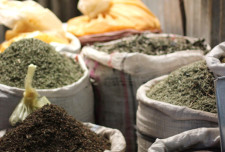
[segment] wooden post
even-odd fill
[[[44,7],[50,9],[62,22],[66,22],[71,18],[72,18],[81,14],[77,8],[78,0],[35,0]]]
[[[200,31],[201,29],[201,34],[200,36],[204,38],[205,38],[206,41],[209,45],[211,42],[211,33],[210,35],[211,27],[211,23],[212,25],[211,18],[211,7],[210,7],[212,2],[210,1],[212,0],[201,0],[201,24]]]
[[[186,26],[187,36],[190,36],[197,37],[201,36],[201,0],[184,0],[186,15]]]
[[[35,0],[44,7],[47,8],[51,9],[50,6],[50,0]]]
[[[176,34],[183,35],[183,31],[182,18],[180,10],[180,5],[179,0],[143,0],[143,1],[146,5],[156,16],[159,20],[161,24],[161,27],[164,33],[172,33]]]
[[[0,43],[4,41],[5,37],[5,30],[3,25],[0,25]]]
[[[225,0],[220,0],[220,42],[224,42],[225,40]]]
[[[205,38],[208,43],[213,47],[219,43],[220,41],[220,10],[220,1],[218,0],[185,0],[185,5],[187,20],[187,36],[189,36],[201,38]]]
[[[62,15],[62,19],[61,17],[62,22],[66,22],[70,19],[76,16],[80,15],[80,13],[77,8],[77,6],[78,0],[64,0],[63,3],[64,8],[62,12],[61,11]]]
[[[61,0],[51,0],[51,4],[52,8],[51,9],[58,18],[61,19],[63,18],[62,13],[64,10],[64,9],[68,9],[61,6],[63,6],[63,1]]]
[[[169,24],[169,27],[168,25],[166,29],[165,27],[165,32],[168,33],[173,33],[183,35],[183,29],[182,18],[180,9],[180,5],[179,0],[165,0],[164,3],[164,22],[165,24]]]
[[[212,1],[211,4],[211,11],[212,9],[211,16],[211,46],[213,47],[218,44],[220,43],[220,11],[223,11],[221,10],[220,9],[220,0],[210,0]]]

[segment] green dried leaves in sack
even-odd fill
[[[36,66],[32,64],[30,64],[28,68],[28,71],[25,80],[25,92],[23,93],[23,97],[22,99],[13,112],[9,120],[11,125],[14,126],[19,122],[22,122],[29,114],[38,109],[42,107],[47,104],[51,104],[50,103],[46,97],[44,96],[40,98],[38,93],[37,93],[36,89],[32,87],[32,82],[33,78],[36,68]]]
[[[47,89],[60,88],[72,84],[80,79],[84,74],[84,72],[81,67],[79,63],[72,58],[65,55],[61,54],[55,50],[55,48],[48,44],[40,40],[33,38],[26,38],[12,43],[3,53],[0,53],[0,83],[8,86],[20,88],[24,88],[24,78],[26,74],[27,67],[31,64],[35,64],[38,68],[35,73],[32,84],[35,88],[40,89]]]
[[[128,38],[120,39],[122,40],[115,42],[117,43],[96,43],[92,46],[96,49],[107,53],[120,52],[126,52],[131,53],[136,52],[143,53],[149,55],[163,55],[172,53],[177,51],[190,50],[201,50],[205,53],[204,54],[208,53],[207,47],[204,39],[193,40],[193,42],[184,37],[182,38],[170,36],[168,35],[167,37],[163,36],[153,37],[148,37],[148,35],[144,33],[144,34],[135,35],[133,36],[129,36],[129,40]]]
[[[156,84],[147,92],[147,96],[152,99],[165,102],[172,104],[181,106],[185,106],[196,110],[200,110],[213,113],[217,113],[216,103],[216,99],[214,87],[214,78],[213,73],[210,72],[204,60],[202,60],[191,64],[187,65],[176,70],[170,74],[169,73],[168,77]]]

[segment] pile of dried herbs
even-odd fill
[[[110,145],[109,141],[105,138],[96,134],[86,127],[81,123],[70,116],[61,108],[55,105],[47,105],[36,111],[31,114],[20,124],[17,127],[10,130],[0,139],[0,151],[3,152],[9,151],[10,152],[20,152],[24,151],[29,152],[102,152],[107,149],[110,150]]]
[[[214,78],[213,74],[209,71],[204,60],[187,65],[173,72],[165,79],[161,81],[155,85],[147,92],[147,96],[152,99],[154,99],[160,101],[167,102],[175,105],[184,106],[194,109],[199,110],[215,113],[217,112],[216,104],[216,100],[214,88]]]
[[[24,88],[24,82],[25,76],[27,72],[27,67],[31,64],[37,65],[37,69],[33,81],[33,87],[40,89],[45,89],[56,88],[71,84],[75,82],[81,78],[83,74],[83,72],[79,64],[72,59],[60,54],[56,52],[54,48],[48,44],[37,39],[29,38],[31,39],[25,39],[12,43],[4,52],[0,54],[0,83],[6,85],[20,88]]]
[[[109,44],[99,43],[95,43],[93,46],[95,49],[109,53],[118,52],[130,52],[128,53],[136,52],[143,53],[149,55],[162,55],[172,53],[176,51],[189,50],[203,50],[205,54],[209,51],[207,49],[206,51],[206,46],[204,43],[204,39],[200,39],[195,41],[196,42],[190,42],[190,41],[186,39],[182,39],[174,37],[168,36],[169,37],[164,37],[150,38],[145,35],[147,34],[142,34],[138,35],[132,36],[128,39],[123,39],[113,44],[107,43]]]

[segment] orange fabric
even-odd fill
[[[26,33],[38,31],[42,31],[47,33],[48,32],[54,33],[55,36],[56,34],[56,36],[61,38],[62,39],[66,39],[65,34],[65,32],[60,29],[61,30],[46,30],[46,28],[38,25],[42,23],[37,24],[35,20],[21,20],[17,22],[15,27],[13,29],[9,30],[6,31],[5,36],[5,40],[9,40],[20,35],[21,34],[25,34],[26,36]],[[41,22],[40,20],[39,22]]]
[[[0,52],[4,52],[5,49],[11,45],[11,43],[19,40],[25,38],[36,38],[41,40],[47,43],[56,42],[64,44],[68,44],[69,43],[67,39],[65,39],[58,37],[55,35],[51,33],[44,33],[37,31],[36,32],[26,33],[19,34],[18,36],[14,37],[11,39],[2,43],[0,46]]]
[[[0,24],[2,24],[10,28],[10,29],[6,31],[5,35],[5,39],[6,41],[1,44],[0,48],[0,52],[2,52],[13,42],[19,40],[23,38],[36,38],[41,40],[47,43],[54,42],[63,43],[68,45],[69,41],[66,37],[66,33],[63,29],[63,27],[62,23],[57,17],[57,16],[48,9],[42,7],[41,5],[34,1],[18,1],[0,0]]]
[[[91,18],[86,15],[81,16],[73,18],[68,21],[68,25],[67,30],[72,33],[76,36],[82,36],[86,35],[103,33],[108,32],[121,30],[128,29],[133,29],[141,31],[146,30],[154,31],[156,30],[160,30],[160,25],[159,21],[149,9],[139,0],[112,0],[110,6],[107,11],[104,12],[99,14],[95,18]]]

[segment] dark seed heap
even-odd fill
[[[185,39],[181,39],[174,37],[166,37],[150,38],[145,35],[147,34],[140,34],[142,35],[137,35],[133,36],[128,40],[123,39],[123,40],[114,44],[95,43],[93,46],[95,49],[109,53],[116,52],[130,52],[128,53],[136,52],[143,53],[149,55],[162,55],[172,53],[176,51],[189,50],[203,50],[206,54],[208,51],[206,50],[206,46],[204,43],[204,39],[195,41],[196,42],[190,42],[189,40]]]
[[[217,113],[216,102],[216,100],[214,88],[214,77],[213,75],[208,69],[205,61],[200,61],[193,63],[183,67],[171,73],[168,77],[152,87],[147,94],[148,97],[156,100],[170,103],[175,105],[184,106],[194,109],[199,110],[205,111],[213,113]]]
[[[19,125],[17,127],[10,130],[0,139],[0,152],[7,152],[5,151],[14,152],[75,152],[102,152],[107,149],[110,150],[110,145],[109,141],[105,138],[96,134],[86,127],[81,123],[70,116],[61,108],[57,106],[53,105],[47,105],[31,114]]]
[[[56,52],[54,48],[48,44],[37,39],[29,38],[31,39],[25,39],[12,43],[4,52],[0,54],[0,83],[6,85],[20,88],[24,88],[24,84],[25,76],[27,72],[27,67],[31,64],[37,65],[37,69],[34,76],[33,85],[36,88],[41,89],[45,89],[56,88],[68,85],[73,83],[77,81],[83,74],[82,70],[79,65],[72,59],[60,54]]]

